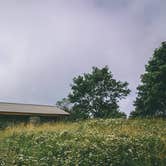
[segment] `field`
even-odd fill
[[[0,166],[9,166],[16,165],[20,166],[24,165],[33,166],[69,166],[77,165],[86,166],[105,166],[109,165],[114,166],[166,166],[166,121],[162,120],[141,120],[109,119],[105,120],[100,119],[96,120],[92,120],[81,122],[71,123],[63,122],[34,126],[30,124],[26,126],[22,125],[14,126],[1,131],[0,132]]]

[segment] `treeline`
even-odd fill
[[[58,101],[56,105],[62,109],[69,112],[71,115],[67,118],[70,120],[76,120],[92,118],[113,118],[126,117],[126,114],[124,112],[120,112],[119,105],[118,106],[119,101],[129,95],[131,91],[128,87],[128,83],[126,82],[118,81],[114,79],[112,73],[107,66],[103,67],[104,68],[93,67],[91,73],[84,73],[84,74],[74,78],[72,83],[70,92],[68,96],[60,101]],[[141,75],[141,84],[137,88],[137,95],[136,99],[133,103],[135,108],[130,114],[130,118],[141,117],[153,117],[151,118],[158,117],[166,118],[166,42],[162,42],[160,47],[155,50],[147,65],[145,65],[145,73]]]

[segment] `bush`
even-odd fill
[[[48,165],[79,165],[83,166],[92,165],[126,166],[139,166],[143,165],[150,166],[166,165],[166,137],[160,133],[165,131],[165,122],[159,120],[159,124],[153,124],[153,121],[143,121],[115,120],[104,120],[96,120],[84,122],[76,123],[77,128],[70,130],[65,129],[62,131],[54,130],[42,130],[35,132],[35,129],[31,132],[24,130],[24,132],[14,132],[3,141],[3,155],[1,155],[1,163],[5,163],[7,165],[39,165],[43,166]],[[149,127],[149,123],[154,125],[150,126]],[[136,129],[135,133],[132,129]]]

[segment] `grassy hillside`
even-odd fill
[[[72,123],[61,123],[47,124],[36,126],[31,125],[25,126],[21,125],[9,128],[3,131],[0,131],[0,165],[26,165],[41,166],[64,165],[81,165],[90,166],[94,165],[131,166],[143,166],[141,165],[149,166],[153,165],[160,166],[166,166],[166,121],[162,120],[113,120],[109,119],[105,120],[99,119],[101,120],[93,120],[84,122]]]

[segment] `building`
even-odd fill
[[[54,120],[61,119],[64,117],[69,115],[69,113],[65,112],[65,111],[54,106],[46,105],[27,104],[17,103],[10,103],[0,102],[0,115],[1,119],[7,118],[8,119],[27,120],[36,118],[46,120]]]

